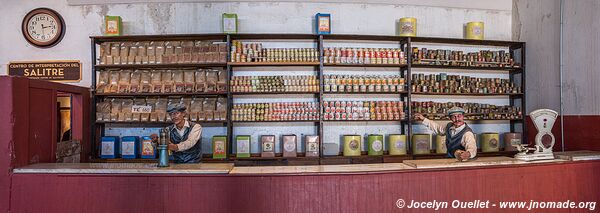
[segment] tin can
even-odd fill
[[[481,148],[482,152],[498,152],[499,150],[499,134],[497,133],[482,133],[481,136]]]
[[[415,37],[417,33],[417,19],[412,17],[404,17],[399,20],[399,24],[398,29],[399,27],[400,36],[410,36]]]
[[[412,137],[412,144],[413,154],[428,154],[430,153],[431,141],[431,136],[428,134],[414,134]]]
[[[343,136],[344,140],[344,148],[343,155],[346,156],[359,156],[361,155],[361,151],[362,137],[359,135],[345,135]]]
[[[407,154],[406,147],[406,135],[394,134],[390,134],[388,137],[388,145],[389,155],[405,155]]]
[[[212,140],[213,154],[213,159],[222,159],[226,158],[227,154],[226,155],[227,151],[227,136],[213,136]]]
[[[239,135],[237,136],[236,137],[236,156],[237,158],[246,157],[250,157],[250,149],[251,137],[248,135]]]
[[[368,135],[368,140],[367,138],[368,144],[368,155],[383,155],[383,135],[371,134],[372,135]]]
[[[507,151],[518,151],[515,149],[517,148],[511,145],[517,145],[522,144],[522,138],[521,133],[505,133],[504,136],[504,145],[505,143],[504,150]]]
[[[435,136],[436,148],[436,153],[447,153],[446,140],[446,136],[444,135],[437,135]]]
[[[470,39],[483,40],[484,38],[484,23],[482,22],[468,22],[466,26],[466,39]]]

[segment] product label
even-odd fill
[[[122,155],[135,155],[135,142],[122,142]]]
[[[236,18],[223,18],[223,31],[226,32],[236,32],[237,27],[236,26]]]
[[[154,148],[151,141],[143,141],[142,144],[142,155],[154,155]]]
[[[395,144],[395,148],[398,149],[404,149],[404,142],[402,141],[396,141]]]
[[[373,141],[372,145],[372,149],[377,152],[381,151],[383,149],[383,145],[381,141],[377,140],[375,141]]]
[[[310,152],[317,152],[318,150],[318,143],[314,142],[309,142],[311,143],[308,143],[307,151]]]
[[[101,155],[114,155],[114,142],[110,141],[112,142],[103,141],[102,144]]]
[[[225,145],[224,141],[215,141],[214,143],[215,145],[214,150],[214,154],[225,154]]]
[[[272,142],[266,142],[264,143],[263,144],[263,152],[273,152],[274,150],[274,143]]]
[[[294,152],[296,147],[295,143],[291,142],[286,142],[284,145],[284,147],[285,151],[290,152]]]
[[[521,139],[510,139],[510,144],[512,145],[516,145],[521,144]]]
[[[249,153],[249,140],[238,140],[237,145],[237,153]]]

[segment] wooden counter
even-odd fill
[[[13,170],[14,173],[39,173],[62,174],[228,174],[233,167],[233,163],[212,163],[190,164],[172,164],[168,167],[157,167],[157,163],[41,163],[19,168]]]

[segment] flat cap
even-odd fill
[[[448,114],[449,116],[453,114],[458,113],[464,114],[465,112],[465,110],[464,109],[460,107],[455,106],[453,107],[452,108],[448,110]]]
[[[180,103],[172,103],[174,104],[170,104],[167,109],[167,113],[171,113],[177,111],[184,112],[187,108],[184,104]]]

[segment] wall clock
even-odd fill
[[[29,12],[24,18],[22,24],[22,32],[26,40],[31,44],[37,47],[44,48],[48,48],[53,46],[60,42],[63,37],[65,33],[65,26],[64,21],[60,15],[55,11],[51,9],[45,8],[38,8]]]

